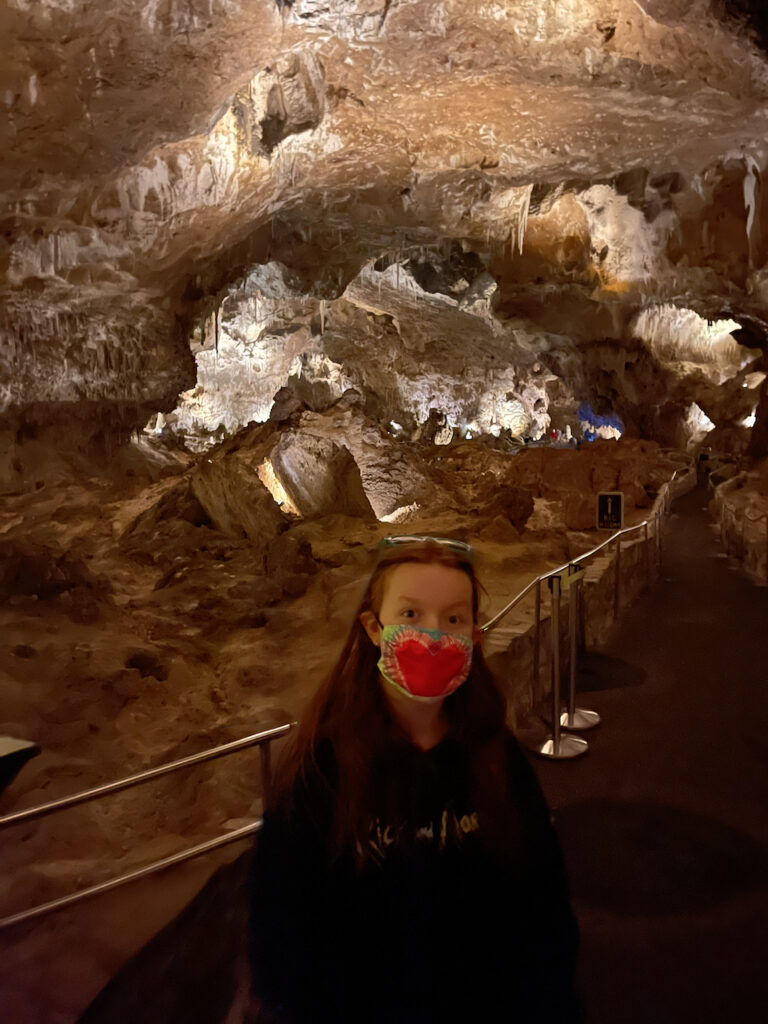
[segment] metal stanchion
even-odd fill
[[[569,641],[570,645],[569,684],[569,697],[568,708],[560,714],[560,725],[567,730],[580,731],[585,731],[594,727],[600,723],[600,715],[595,711],[576,707],[576,688],[578,613],[579,596],[582,586],[581,569],[577,566],[569,566],[569,570],[573,569],[579,574],[577,578],[569,587]]]
[[[536,584],[535,593],[535,617],[534,640],[533,663],[533,685],[534,701],[538,700],[540,696],[540,644],[541,622],[541,579],[538,579]]]
[[[620,605],[620,583],[621,561],[621,535],[619,534],[616,541],[615,572],[614,607],[614,620],[618,617]]]
[[[551,605],[552,651],[552,735],[537,750],[540,755],[553,759],[570,759],[586,752],[588,748],[586,741],[580,737],[561,733],[560,724],[560,662],[559,623],[561,579],[557,574],[548,580],[552,596]]]

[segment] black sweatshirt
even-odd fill
[[[264,1019],[287,1024],[446,1024],[453,1021],[522,1024],[571,1024],[579,1019],[572,975],[578,940],[560,850],[537,779],[512,735],[503,740],[514,816],[510,816],[511,837],[503,854],[491,848],[482,818],[472,800],[467,753],[450,737],[426,752],[405,741],[395,744],[377,773],[395,772],[406,805],[399,821],[372,821],[366,861],[360,869],[351,855],[329,866],[325,846],[333,809],[327,779],[333,779],[336,764],[328,744],[318,756],[318,768],[296,787],[290,820],[267,813],[256,847],[251,888],[251,952],[255,992],[266,1010]]]

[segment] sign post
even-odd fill
[[[613,531],[623,529],[624,523],[624,493],[618,492],[599,492],[597,496],[597,529]]]

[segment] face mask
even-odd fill
[[[381,656],[377,666],[385,680],[399,691],[413,699],[429,703],[438,701],[451,694],[466,680],[471,667],[473,643],[470,637],[400,624],[384,626],[381,633]]]

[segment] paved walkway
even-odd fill
[[[535,762],[555,814],[571,876],[575,907],[582,926],[581,985],[588,1024],[718,1024],[746,1019],[768,1020],[768,589],[751,584],[723,555],[706,508],[707,492],[701,487],[676,502],[664,534],[665,554],[661,579],[624,612],[606,647],[584,658],[579,704],[599,710],[604,722],[589,734],[590,752],[577,762]]]

